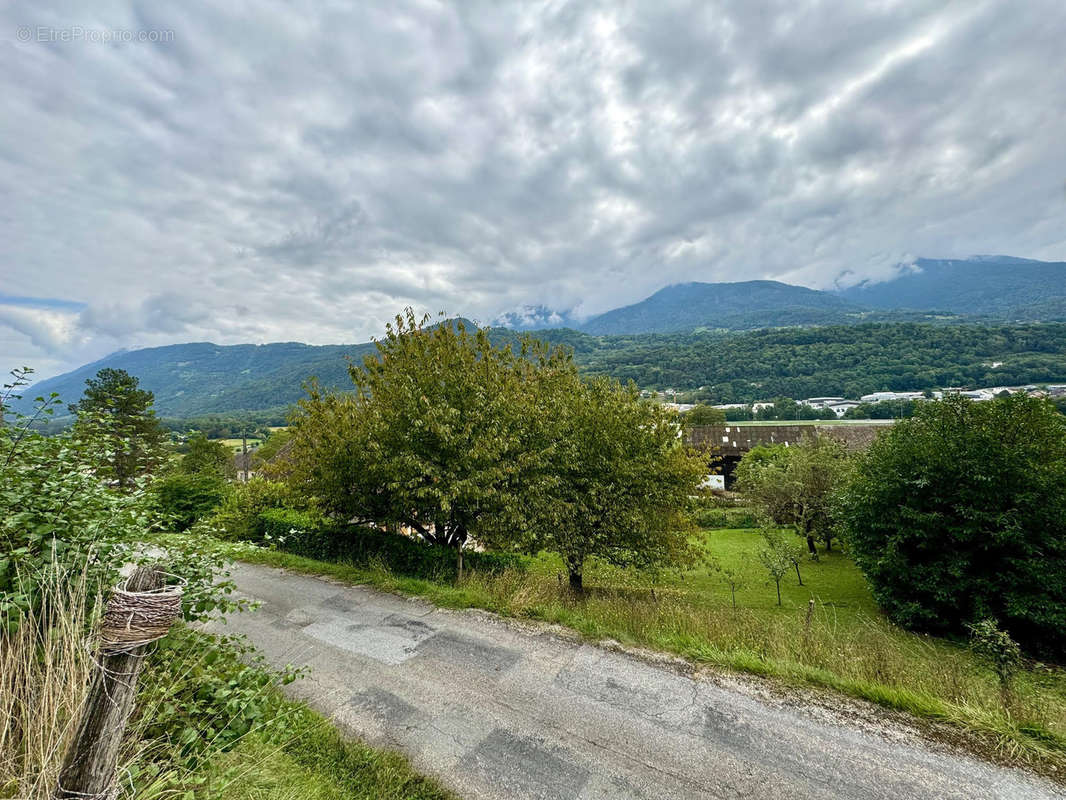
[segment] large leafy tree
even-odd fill
[[[585,565],[591,556],[616,565],[646,567],[679,562],[691,553],[683,514],[707,472],[703,457],[684,448],[678,415],[640,399],[635,385],[623,386],[608,377],[583,381],[570,374],[552,381],[539,392],[544,409],[536,435],[544,438],[535,449],[544,454],[537,480],[524,497],[526,548],[551,550],[561,555],[566,564],[571,588],[582,592]]]
[[[447,321],[429,328],[409,311],[389,327],[375,354],[349,371],[357,392],[350,396],[322,392],[313,386],[294,423],[292,448],[286,464],[291,480],[313,492],[321,505],[343,519],[406,526],[428,541],[460,549],[472,536],[484,541],[519,523],[518,497],[541,455],[527,447],[537,412],[536,398],[527,391],[532,372],[574,372],[569,355],[528,342],[518,354],[507,347],[494,347],[484,329],[470,332],[462,321]]]
[[[831,437],[810,435],[794,446],[777,445],[755,447],[745,455],[736,470],[736,488],[757,504],[774,523],[789,526],[806,539],[809,552],[816,555],[815,541],[820,539],[830,550],[835,531],[832,518],[834,492],[840,489],[845,479],[849,465],[846,450],[841,443]]]
[[[893,619],[909,627],[936,632],[964,632],[967,623],[994,617],[1017,639],[1035,650],[1066,654],[1066,422],[1050,403],[1018,394],[978,404],[957,396],[917,405],[914,418],[899,422],[876,440],[862,459],[841,499],[838,517],[857,562],[866,575],[880,604]]]
[[[153,408],[154,393],[139,388],[137,378],[120,369],[104,368],[95,377],[86,380],[86,388],[83,397],[68,408],[77,418],[76,426],[86,435],[92,437],[107,445],[109,453],[100,465],[100,472],[121,488],[130,488],[136,478],[151,472],[164,461],[166,432],[155,416]]]

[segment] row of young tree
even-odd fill
[[[334,518],[379,527],[403,526],[425,540],[454,547],[461,567],[463,547],[473,540],[481,547],[518,552],[555,551],[565,560],[572,588],[582,590],[585,561],[592,555],[613,564],[643,566],[680,560],[690,547],[682,516],[706,472],[705,458],[684,448],[677,416],[641,399],[636,388],[606,378],[582,379],[568,351],[525,340],[517,350],[492,345],[486,330],[468,331],[460,321],[428,326],[409,311],[390,325],[374,356],[349,369],[355,392],[325,392],[312,385],[293,422],[291,444],[285,459],[286,478]]]

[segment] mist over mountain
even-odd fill
[[[1045,321],[1066,319],[1066,262],[1045,262],[998,255],[987,255],[961,259],[918,259],[901,270],[899,277],[887,282],[863,283],[840,292],[842,298],[862,306],[881,309],[939,310],[1017,320]]]

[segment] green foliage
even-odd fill
[[[229,486],[223,477],[216,472],[189,473],[180,471],[170,473],[157,480],[151,487],[151,493],[157,509],[163,517],[167,526],[178,531],[184,531],[219,507],[229,494]]]
[[[724,424],[726,420],[726,416],[724,411],[705,404],[699,404],[683,414],[683,421],[686,426],[715,425]]]
[[[188,474],[209,474],[221,477],[232,477],[234,473],[232,454],[229,449],[221,442],[209,440],[203,433],[196,433],[187,440],[186,451],[179,465],[180,472]]]
[[[849,461],[843,445],[830,437],[813,435],[790,447],[779,445],[755,447],[743,457],[736,471],[736,489],[757,505],[773,523],[792,526],[796,532],[807,539],[810,552],[815,553],[814,541],[821,540],[830,550],[835,532],[831,515],[834,492],[841,488],[849,468]]]
[[[263,539],[263,530],[260,521],[260,514],[268,509],[291,508],[305,508],[308,503],[307,498],[299,495],[287,483],[254,476],[246,482],[232,484],[217,512],[203,523],[202,527],[211,529],[212,533],[226,540],[257,542]]]
[[[69,411],[77,417],[76,425],[85,436],[94,438],[107,447],[107,455],[97,466],[98,473],[112,481],[120,488],[127,489],[132,487],[136,478],[150,473],[165,460],[165,431],[154,416],[152,392],[138,388],[138,379],[121,370],[103,368],[92,378],[87,379],[84,395],[78,403],[69,406]]]
[[[581,381],[574,374],[552,377],[553,386],[539,389],[538,398],[547,405],[537,418],[542,422],[534,437],[534,447],[547,455],[536,484],[524,492],[525,548],[532,553],[542,549],[559,553],[566,563],[572,588],[581,589],[584,562],[591,556],[617,566],[647,567],[680,563],[691,556],[684,516],[706,473],[704,457],[686,450],[681,443],[681,430],[677,415],[653,404],[642,402],[635,386],[624,387],[609,378]]]
[[[586,373],[609,375],[623,381],[632,380],[644,388],[693,389],[694,403],[747,403],[775,397],[802,398],[827,395],[855,397],[882,390],[919,391],[946,386],[979,386],[1066,382],[1066,325],[1055,323],[1035,325],[947,325],[896,323],[763,330],[739,334],[713,332],[606,336],[598,337],[566,330],[539,331],[536,335],[548,343],[572,346],[575,360]]]
[[[289,442],[292,437],[292,432],[286,429],[277,429],[269,432],[266,439],[253,453],[254,463],[259,464],[269,462],[276,457],[280,450]]]
[[[817,409],[811,406],[800,403],[788,397],[776,397],[770,405],[764,406],[754,413],[752,418],[758,420],[779,420],[783,421],[800,420],[837,419],[835,412],[830,409]]]
[[[381,564],[399,575],[438,579],[455,579],[457,568],[453,550],[445,546],[422,543],[409,537],[364,526],[341,526],[315,513],[288,509],[273,509],[262,512],[259,517],[264,541],[280,550],[308,558],[363,566]],[[508,569],[522,571],[525,567],[520,557],[512,554],[484,552],[468,552],[464,557],[465,567],[476,571],[498,573]]]
[[[909,418],[913,415],[917,400],[903,400],[893,401],[889,400],[876,403],[863,403],[847,411],[843,417],[850,419],[886,419]]]
[[[150,514],[144,493],[140,489],[121,494],[109,489],[97,476],[100,465],[109,458],[108,447],[82,426],[48,438],[32,428],[32,419],[17,418],[13,425],[0,427],[0,622],[6,629],[21,612],[36,607],[40,599],[39,585],[49,571],[87,575],[90,595],[113,582],[130,551],[129,544],[150,526]],[[46,417],[58,401],[54,398],[40,399],[35,418]],[[5,392],[5,402],[22,383],[22,371]]]
[[[757,516],[751,509],[743,507],[725,508],[704,504],[700,504],[692,511],[691,516],[692,521],[697,527],[707,529],[715,528],[748,529],[760,527],[761,522]]]
[[[798,570],[798,564],[802,556],[802,552],[793,542],[787,541],[783,535],[776,529],[764,529],[761,533],[763,540],[763,545],[758,552],[758,558],[775,584],[777,592],[777,605],[781,605],[780,581],[794,567]]]
[[[919,405],[913,418],[899,422],[877,439],[863,457],[839,503],[841,528],[879,603],[893,619],[908,627],[943,633],[963,633],[967,623],[993,616],[1025,647],[1054,655],[1066,653],[1066,424],[1049,403],[1018,394],[978,404],[957,396]]]
[[[424,540],[459,548],[472,536],[485,541],[492,533],[518,523],[518,493],[526,491],[540,454],[529,450],[526,429],[537,421],[533,375],[557,371],[574,372],[565,353],[548,352],[534,345],[518,354],[493,346],[484,329],[469,333],[462,322],[444,323],[428,329],[409,311],[390,325],[375,357],[368,357],[361,368],[350,368],[356,395],[323,394],[313,387],[293,425],[293,446],[286,464],[293,485],[313,494],[322,507],[334,516],[384,526],[400,524],[413,528]]]
[[[1014,676],[1022,665],[1022,656],[1020,647],[1007,632],[1000,629],[995,620],[988,618],[969,626],[970,634],[970,649],[994,671],[1004,692],[1009,692]]]
[[[165,757],[167,761],[194,767],[202,757],[227,750],[254,730],[277,737],[286,734],[285,702],[281,695],[271,690],[274,685],[291,683],[301,674],[293,669],[275,670],[247,644],[235,637],[218,637],[179,626],[157,644],[148,660],[139,682],[137,702],[142,714],[146,714],[141,734],[159,748],[158,757]]]
[[[802,398],[823,395],[855,397],[881,390],[918,391],[945,386],[979,386],[1066,382],[1066,324],[1013,325],[935,324],[911,322],[875,323],[869,315],[860,315],[861,324],[763,330],[743,333],[715,332],[597,336],[566,329],[541,330],[535,335],[548,345],[562,345],[573,350],[575,361],[585,373],[636,381],[641,387],[692,390],[695,403],[748,403],[774,397]],[[107,364],[140,376],[142,384],[154,390],[156,407],[172,430],[200,429],[213,438],[237,435],[248,426],[285,425],[286,407],[302,398],[301,384],[310,375],[318,376],[322,392],[350,389],[344,358],[358,359],[375,352],[374,344],[318,347],[293,343],[223,347],[202,343],[147,349],[114,355]],[[42,391],[73,395],[93,370],[86,368],[41,383]],[[495,329],[489,333],[493,344],[517,346],[521,338],[512,331]],[[750,419],[748,408],[727,411],[729,419]]]

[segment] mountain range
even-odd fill
[[[766,280],[725,283],[683,283],[665,287],[644,300],[580,321],[569,311],[556,311],[540,306],[497,317],[496,324],[519,330],[567,327],[598,335],[609,335],[700,330],[749,330],[768,327],[851,324],[861,322],[933,319],[946,314],[981,318],[990,321],[1066,321],[1066,262],[1044,262],[1007,256],[977,256],[958,260],[919,259],[900,267],[894,279],[877,283],[866,282],[836,291],[817,290]]]
[[[927,328],[913,323],[1001,325],[1005,323],[1066,321],[1066,263],[1034,261],[1003,256],[985,256],[962,260],[919,259],[903,268],[894,280],[833,291],[822,291],[771,281],[724,283],[685,283],[666,287],[642,301],[579,322],[572,314],[538,307],[500,318],[494,336],[501,342],[513,337],[513,331],[537,329],[541,338],[571,346],[582,366],[651,385],[673,384],[688,375],[708,371],[711,361],[724,358],[722,340],[755,329],[781,329],[773,347],[784,348],[788,341],[817,345],[804,330],[829,326],[861,328],[868,341],[856,359],[868,358],[876,344],[878,323],[897,323],[893,334]],[[375,349],[373,343],[315,346],[298,343],[223,346],[202,342],[118,352],[73,371],[35,384],[25,398],[55,391],[68,403],[80,397],[86,379],[105,366],[120,368],[140,378],[142,386],[154,391],[159,415],[180,418],[267,409],[283,409],[303,396],[302,384],[313,374],[327,389],[348,387],[347,358],[358,363]],[[1026,352],[1024,343],[973,354],[974,369],[999,361],[1001,351],[1017,356]],[[686,351],[690,365],[667,375],[654,367],[677,348]],[[1041,361],[1040,368],[1015,375],[1022,380],[1066,379],[1066,362],[1059,374]],[[802,351],[804,373],[816,381],[820,365],[817,350]],[[761,391],[751,386],[758,376],[745,377],[739,370],[731,394]],[[1053,347],[1038,352],[1059,352],[1058,338],[1066,332],[1066,326],[1054,326]],[[850,337],[833,333],[835,348]],[[887,386],[892,373],[890,369],[878,377]],[[902,363],[896,368],[901,374],[914,369]],[[814,393],[832,393],[827,386]]]

